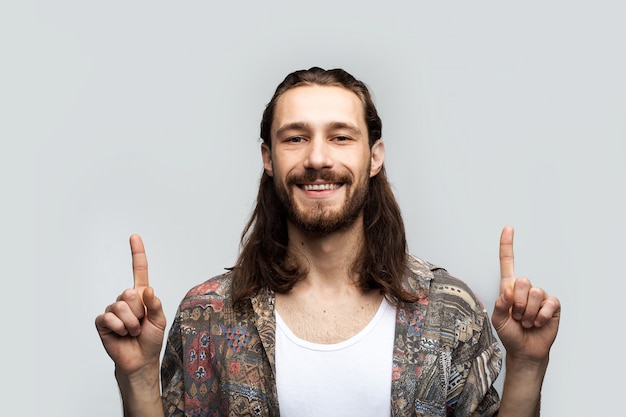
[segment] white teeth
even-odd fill
[[[337,184],[306,184],[302,187],[307,191],[315,191],[328,190],[332,190],[337,188],[340,186]]]

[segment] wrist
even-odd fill
[[[157,366],[151,365],[131,373],[125,373],[116,368],[115,375],[124,404],[125,411],[129,408],[133,408],[143,409],[161,405],[160,378],[160,369],[157,363]]]
[[[546,357],[540,360],[529,359],[524,357],[518,357],[513,355],[507,354],[505,359],[507,375],[513,374],[517,377],[530,378],[534,377],[542,380],[546,372],[549,361],[549,357]]]

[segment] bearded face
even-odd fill
[[[345,230],[351,227],[361,214],[366,201],[369,184],[369,166],[366,172],[362,173],[360,180],[356,181],[347,173],[336,173],[329,171],[306,170],[302,175],[293,174],[287,177],[284,184],[275,181],[275,189],[282,209],[287,215],[289,220],[304,231],[314,235],[323,235]],[[343,203],[337,207],[330,207],[325,200],[321,199],[305,206],[300,205],[294,197],[294,190],[298,188],[303,189],[312,189],[319,188],[321,193],[328,189],[336,189],[336,187],[345,187],[345,197]],[[316,183],[321,185],[311,185]]]
[[[271,135],[271,146],[262,144],[262,153],[265,171],[273,180],[280,207],[292,224],[309,234],[322,235],[349,229],[360,217],[368,195],[370,178],[380,171],[384,158],[384,147],[381,140],[370,145],[363,107],[359,97],[349,90],[340,87],[311,85],[296,87],[284,93],[276,104]]]

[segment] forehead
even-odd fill
[[[358,96],[353,92],[343,87],[335,86],[306,85],[293,88],[283,93],[276,103],[272,130],[276,131],[282,125],[290,123],[304,123],[315,125],[339,122],[351,123],[360,126],[365,126],[365,121],[363,105]]]

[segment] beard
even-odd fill
[[[363,175],[363,180],[355,185],[351,176],[346,173],[335,173],[328,171],[307,170],[303,175],[292,175],[287,177],[284,186],[275,181],[275,188],[281,210],[287,214],[287,218],[304,231],[312,235],[320,236],[346,230],[352,227],[363,211],[365,204],[369,187],[369,175]],[[293,195],[293,187],[306,182],[312,182],[318,179],[328,182],[341,183],[346,189],[346,195],[343,205],[338,209],[329,209],[323,202],[319,202],[312,207],[303,210],[298,207]],[[365,172],[369,172],[369,166]]]

